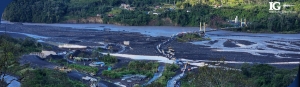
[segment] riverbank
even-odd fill
[[[169,32],[181,30],[181,32],[192,31],[199,30],[199,27],[192,26],[188,26],[164,25],[147,25],[137,26],[133,26],[118,24],[114,24],[106,23],[108,24],[100,23],[93,23],[95,22],[87,23],[83,22],[75,23],[71,22],[53,23],[25,23],[15,22],[11,22],[4,20],[0,22],[6,24],[8,24],[31,25],[38,25],[49,26],[64,27],[82,29],[88,29],[103,30],[103,28],[111,28],[112,31],[127,31],[134,32],[131,30],[137,30],[143,34],[147,34],[148,31],[143,32],[139,31],[139,29],[144,28],[149,29],[146,27],[153,27],[153,28],[157,27],[174,28],[174,29],[176,28],[178,30],[173,30]],[[231,31],[239,33],[243,33],[260,34],[300,34],[300,31],[286,31],[282,32],[264,31],[259,31],[249,30],[251,29],[241,31],[236,29],[224,28],[209,28],[208,26],[207,30],[220,30]],[[122,27],[130,27],[125,29],[119,30],[121,29],[115,29],[115,28],[119,28]],[[113,27],[111,26],[114,26],[114,29]],[[191,27],[192,29],[192,30],[190,29]],[[164,32],[163,32],[161,33],[166,33]],[[176,34],[174,33],[173,33],[171,34]],[[169,35],[167,36],[172,36],[170,35]],[[182,29],[185,28],[187,29]],[[98,25],[100,26],[97,26]],[[119,27],[116,27],[117,26]],[[130,28],[132,29],[129,29]]]
[[[245,30],[240,28],[229,28],[227,29],[223,29],[225,30],[237,32],[253,33],[255,34],[256,33],[260,34],[258,33],[272,34],[300,34],[300,31],[299,30],[287,31],[278,32],[270,31],[264,31],[268,29],[262,29],[261,31],[257,31],[249,29]]]
[[[271,64],[279,68],[290,68],[290,69],[298,67],[298,66],[300,60],[298,59],[299,55],[299,54],[292,55],[288,56],[291,58],[278,58],[273,54],[269,53],[262,56],[257,55],[253,55],[249,53],[245,52],[231,51],[215,51],[219,49],[217,48],[210,48],[209,46],[201,45],[197,45],[190,43],[182,43],[174,41],[170,44],[167,46],[171,46],[175,51],[176,57],[179,58],[188,59],[192,61],[200,63],[201,62],[207,62],[207,63],[215,65],[219,60],[219,62],[224,61],[228,63],[222,66],[225,66],[237,68],[241,68],[240,67],[238,67],[244,63],[256,64],[254,63],[260,64],[269,63],[282,62],[286,62],[286,65],[285,63],[279,64]],[[292,64],[293,63],[288,64],[288,61],[293,61],[298,62],[298,63]],[[225,46],[231,44],[225,43],[224,43]]]
[[[6,86],[7,84],[7,87],[21,87],[21,83],[18,81],[17,77],[16,77],[9,75],[6,74],[5,76],[2,75],[4,74],[0,75],[0,79],[1,81],[3,79],[4,82],[3,83],[3,85],[2,83],[0,80],[0,85],[1,84],[0,86],[3,86],[4,83]]]
[[[183,43],[174,41],[169,44],[165,45],[163,49],[167,49],[167,47],[173,47],[175,51],[175,57],[178,58],[187,59],[197,61],[202,61],[211,62],[219,60],[223,57],[228,62],[227,66],[228,65],[233,67],[238,66],[243,63],[269,63],[275,66],[282,66],[282,68],[293,68],[299,65],[294,62],[299,62],[299,44],[300,38],[296,37],[298,34],[256,34],[235,32],[223,31],[215,31],[211,32],[207,32],[207,36],[212,39],[209,41],[203,41],[187,43]],[[20,25],[2,24],[1,26],[6,26],[8,31],[13,32],[26,33],[35,35],[40,36],[49,37],[47,38],[36,38],[46,42],[65,43],[69,43],[73,41],[78,41],[74,44],[89,46],[104,46],[98,43],[108,43],[123,44],[124,41],[130,41],[130,45],[127,47],[125,47],[125,51],[121,54],[141,55],[156,56],[165,56],[156,51],[156,46],[161,43],[168,40],[169,36],[182,32],[187,31],[191,31],[198,30],[198,28],[170,27],[144,27],[146,28],[131,26],[121,26],[105,25],[105,26],[93,24],[86,24],[73,25],[69,24],[65,25],[61,24],[50,25],[44,24],[28,24]],[[105,27],[109,28],[111,30],[104,30]],[[5,29],[0,29],[2,32]],[[284,40],[283,38],[289,38]],[[289,48],[288,50],[283,48]],[[281,43],[283,44],[276,44]]]

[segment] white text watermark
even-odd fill
[[[285,4],[281,5],[281,2],[269,2],[270,6],[269,11],[271,13],[298,13],[295,11],[291,11],[283,10],[281,9],[285,9],[289,7],[293,7],[294,5]]]

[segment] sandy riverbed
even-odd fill
[[[212,61],[218,60],[221,58],[225,58],[225,61],[229,61],[227,65],[234,66],[239,65],[244,62],[251,63],[266,63],[271,64],[278,67],[287,68],[294,68],[299,65],[300,57],[300,39],[299,34],[260,34],[238,33],[233,32],[229,31],[215,31],[211,32],[207,32],[207,36],[211,38],[211,41],[206,41],[186,43],[182,43],[175,41],[172,42],[163,47],[165,49],[170,46],[173,47],[176,52],[176,57],[185,59],[194,60],[206,60],[207,62]],[[100,29],[100,25],[94,24],[77,24],[79,25],[73,24],[64,25],[62,24],[27,24],[23,25],[2,24],[1,27],[5,26],[9,32],[14,32],[11,36],[16,36],[17,32],[24,35],[35,37],[40,40],[47,41],[65,43],[69,43],[73,41],[77,41],[76,44],[91,46],[103,46],[97,43],[104,43],[102,42],[121,44],[125,41],[130,41],[130,46],[124,51],[122,57],[125,55],[136,55],[159,56],[163,56],[156,50],[156,46],[169,38],[170,37],[166,37],[180,32],[187,31],[197,30],[197,28],[187,28],[177,27],[173,29],[173,27],[148,27],[144,28],[140,27],[133,27],[108,25],[104,25],[104,27],[110,27],[113,31],[105,31]],[[148,58],[159,58],[155,60],[160,60],[163,58],[153,57]],[[38,36],[47,37],[49,38],[38,38]],[[1,28],[0,31],[4,31],[4,28]],[[169,32],[165,31],[169,29]]]

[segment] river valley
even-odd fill
[[[186,43],[182,43],[174,41],[168,44],[165,48],[169,46],[173,47],[176,51],[176,57],[179,58],[206,62],[219,60],[217,59],[221,58],[225,58],[225,61],[229,64],[256,63],[266,63],[271,64],[275,66],[280,66],[288,68],[297,67],[299,63],[300,57],[300,34],[260,34],[246,33],[227,31],[220,30],[216,31],[207,32],[206,36],[212,39],[209,41],[202,41]],[[24,23],[21,25],[11,25],[11,23],[6,21],[1,22],[5,24],[7,31],[21,34],[36,38],[40,40],[47,41],[64,43],[68,43],[70,41],[75,40],[82,41],[77,44],[90,46],[93,45],[100,45],[96,42],[103,42],[108,41],[112,43],[123,43],[123,41],[131,41],[132,44],[130,46],[135,50],[126,50],[121,54],[143,55],[152,56],[162,56],[155,50],[155,46],[159,44],[162,41],[167,40],[167,38],[175,34],[185,32],[194,31],[198,31],[199,28],[195,27],[183,27],[161,26],[123,26],[104,24],[51,24],[29,23]],[[5,31],[2,27],[1,32]],[[110,31],[106,31],[107,28]],[[125,38],[118,38],[123,37]]]
[[[280,68],[292,69],[299,66],[300,56],[300,34],[272,34],[256,33],[258,34],[227,31],[222,30],[212,31],[213,29],[208,28],[208,32],[206,32],[206,37],[208,37],[212,40],[207,41],[185,42],[179,42],[175,40],[170,40],[171,36],[187,32],[198,31],[199,27],[184,27],[162,26],[123,26],[104,24],[51,24],[29,23],[16,23],[16,24],[5,21],[1,21],[0,30],[0,35],[5,32],[13,37],[21,38],[28,37],[34,38],[41,42],[54,45],[59,44],[73,44],[91,47],[99,47],[107,45],[102,43],[108,43],[119,44],[120,48],[115,52],[111,53],[111,55],[123,58],[127,58],[135,60],[153,60],[164,63],[168,63],[170,64],[176,61],[172,60],[159,52],[159,50],[165,50],[171,47],[175,50],[175,57],[189,63],[194,66],[204,66],[204,63],[208,63],[213,67],[220,59],[224,59],[224,64],[220,65],[223,66],[237,68],[244,63],[257,64],[268,64]],[[124,41],[130,41],[130,45],[126,46],[122,45]],[[159,49],[156,46],[161,45]]]

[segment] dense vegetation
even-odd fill
[[[77,70],[81,72],[92,73],[97,74],[95,73],[99,70],[98,69],[97,67],[86,66],[77,64],[68,64],[67,67],[69,67],[69,68]]]
[[[112,64],[118,62],[118,59],[116,57],[112,56],[108,53],[109,54],[102,56],[104,57],[102,57],[98,59],[106,63],[107,64]]]
[[[197,33],[185,33],[187,34],[182,34],[177,37],[176,40],[180,42],[196,41],[206,40],[210,40],[210,38],[207,38],[203,36],[201,36]]]
[[[33,52],[40,52],[41,50],[41,44],[37,43],[35,40],[28,38],[24,39],[15,39],[9,36],[5,35],[1,35],[0,38],[0,68],[1,74],[5,74],[9,69],[9,68],[14,66],[18,66],[18,58],[23,54]]]
[[[66,86],[70,87],[86,87],[86,85],[80,82],[70,80],[65,73],[62,73],[58,71],[54,71],[46,69],[34,69],[30,68],[28,64],[23,65],[21,66],[18,61],[21,55],[32,52],[40,52],[42,47],[40,43],[31,38],[23,39],[16,39],[6,35],[1,35],[0,38],[0,69],[1,75],[4,74],[8,74],[17,76],[19,81],[21,82],[22,86],[27,87],[33,87],[31,86],[38,87],[62,87]],[[2,85],[3,81],[0,81],[0,86],[2,87],[6,87],[7,84],[3,84]]]
[[[89,58],[100,58],[101,56],[99,52],[97,51],[87,52],[89,51],[84,51],[76,50],[73,54],[68,57],[72,56],[76,57]]]
[[[17,56],[21,55],[21,54],[33,52],[41,52],[42,45],[39,43],[35,41],[36,40],[32,38],[18,39],[13,38],[7,35],[1,35],[0,38],[1,39],[0,43],[2,47],[2,49],[7,51],[8,52],[13,52],[11,53]],[[6,46],[7,48],[3,47]]]
[[[74,81],[68,78],[66,74],[67,73],[58,72],[60,71],[55,71],[47,69],[36,69],[38,70],[27,71],[25,75],[27,76],[23,79],[22,86],[27,87],[87,87],[87,85],[82,83],[83,82],[78,81]]]
[[[242,73],[240,71],[232,70],[224,70],[221,68],[216,68],[202,67],[198,69],[196,69],[196,72],[189,72],[186,77],[185,76],[182,80],[182,87],[199,87],[197,86],[206,87],[253,87],[252,83],[251,85],[248,79],[244,77]]]
[[[178,65],[174,64],[166,64],[165,70],[164,71],[161,77],[157,80],[149,85],[145,86],[148,87],[165,87],[167,85],[167,81],[172,77],[175,76],[176,73],[174,73],[178,70],[179,70],[180,67]]]
[[[251,66],[247,64],[246,64],[241,68],[242,70],[243,75],[250,79],[253,83],[253,85],[257,86],[258,87],[286,87],[293,82],[297,74],[298,70],[299,69],[286,70],[288,69],[279,69],[271,66],[267,64],[262,64]]]
[[[110,23],[124,25],[165,25],[169,18],[170,23],[174,25],[185,26],[199,26],[200,21],[208,23],[209,27],[217,28],[224,27],[230,27],[230,24],[226,21],[233,20],[237,16],[242,19],[246,19],[249,24],[246,28],[233,29],[237,31],[260,32],[268,32],[291,33],[300,32],[300,17],[299,13],[300,9],[299,0],[274,0],[297,5],[291,8],[283,9],[289,11],[296,11],[296,13],[280,14],[269,12],[269,0],[199,0],[176,0],[14,0],[5,10],[4,17],[3,18],[10,21],[23,22],[41,22],[50,23],[63,22],[67,20],[75,20],[80,21],[81,18],[95,17],[101,18],[102,22],[100,23]],[[118,7],[123,3],[128,4],[135,9],[133,10],[126,10]],[[214,6],[223,6],[220,8],[214,8]],[[160,13],[160,15],[155,15],[151,13]]]
[[[120,78],[124,75],[133,74],[138,74],[147,75],[145,76],[149,77],[153,76],[155,72],[156,72],[159,65],[159,63],[155,62],[138,61],[132,61],[127,65],[129,66],[125,66],[121,68],[115,69],[110,71],[108,70],[104,70],[102,73],[102,75],[112,78]]]
[[[295,78],[297,73],[297,69],[291,70],[280,69],[276,69],[276,68],[266,64],[262,64],[256,65],[251,66],[247,64],[244,64],[242,68],[241,67],[242,71],[230,70],[224,70],[220,68],[214,69],[215,68],[202,67],[197,70],[198,71],[188,73],[186,77],[182,79],[182,87],[194,87],[203,86],[208,87],[206,86],[220,87],[224,86],[225,87],[239,87],[243,86],[250,87],[287,87]]]
[[[47,59],[46,60],[52,63],[54,63],[58,65],[67,65],[68,64],[67,60],[63,59],[52,59],[51,57]]]
[[[68,68],[77,70],[81,72],[87,73],[91,74],[89,73],[94,73],[95,74],[98,70],[98,68],[96,67],[87,66],[78,64],[70,64],[66,61],[68,60],[62,59],[54,59],[52,60],[48,59],[48,61],[56,64],[57,65],[63,65],[67,67]]]
[[[266,64],[257,64],[253,65],[245,64],[241,66],[241,71],[232,69],[217,68],[201,67],[192,71],[186,73],[187,75],[180,80],[181,84],[181,87],[286,87],[293,82],[297,74],[298,69],[293,69],[289,70],[285,69],[279,69]],[[167,82],[170,78],[171,77],[175,75],[175,71],[179,68],[178,66],[173,64],[173,65],[170,64],[166,66],[166,70],[163,72],[163,76],[153,83],[149,85],[146,86],[149,87],[162,87],[167,85]]]

